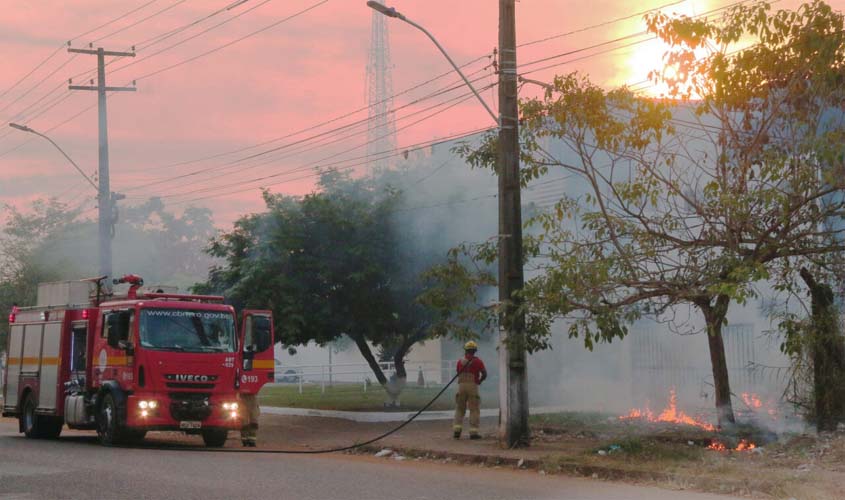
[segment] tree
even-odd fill
[[[6,313],[13,304],[30,305],[35,303],[38,283],[52,281],[76,279],[95,275],[97,268],[97,226],[94,221],[80,217],[81,213],[54,199],[35,200],[27,211],[10,206],[5,206],[5,219],[0,240],[0,335],[0,342],[8,329]],[[155,199],[136,207],[127,207],[117,227],[113,243],[116,273],[127,272],[141,274],[148,283],[164,283],[183,286],[194,283],[206,274],[211,261],[202,251],[215,231],[209,210],[188,207],[179,217],[167,211],[160,200]]]
[[[197,291],[224,293],[236,307],[270,307],[277,317],[277,338],[286,345],[304,344],[312,340],[323,346],[345,334],[353,341],[380,383],[394,399],[405,383],[407,376],[403,361],[414,344],[430,336],[425,308],[414,300],[419,293],[420,282],[405,258],[391,217],[402,195],[392,189],[376,190],[365,180],[353,180],[347,176],[329,172],[321,177],[319,191],[300,198],[264,193],[267,212],[244,216],[236,222],[233,229],[215,238],[209,249],[211,255],[225,260],[225,264],[212,269],[206,282],[195,287]],[[395,362],[397,380],[393,384],[388,380],[371,346],[377,347],[383,357]]]
[[[524,297],[531,333],[541,347],[554,319],[570,320],[570,336],[582,336],[587,346],[625,336],[627,324],[647,314],[664,320],[680,304],[691,304],[700,311],[706,328],[720,425],[734,422],[722,331],[731,304],[741,304],[756,296],[762,283],[783,291],[794,286],[801,265],[827,269],[840,260],[843,247],[840,221],[845,209],[842,196],[845,150],[842,127],[830,126],[830,111],[843,102],[844,20],[821,1],[815,1],[795,11],[769,12],[769,4],[736,5],[715,21],[652,14],[646,18],[650,31],[669,44],[664,70],[654,74],[655,82],[667,84],[672,99],[657,100],[640,97],[625,88],[607,92],[575,74],[558,77],[543,98],[523,102],[526,183],[549,169],[565,169],[573,189],[553,209],[530,219],[525,252],[540,274],[526,282]],[[544,138],[554,138],[566,149],[567,157],[553,156],[539,145]],[[474,165],[489,166],[491,140],[483,150],[469,152],[468,158]],[[493,255],[485,248],[468,254],[477,259]],[[739,43],[751,44],[737,51]]]

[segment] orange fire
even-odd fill
[[[738,446],[734,449],[737,451],[747,451],[752,450],[756,448],[755,444],[744,439],[742,439],[738,444]]]
[[[756,444],[745,439],[741,439],[738,444],[736,448],[733,448],[734,451],[749,451],[757,448]],[[717,451],[724,451],[728,450],[727,446],[720,441],[714,439],[711,443],[706,449]]]
[[[720,451],[724,451],[727,449],[725,445],[721,442],[717,440],[713,440],[709,446],[707,446],[707,449],[711,450]]]
[[[744,402],[749,408],[755,409],[759,409],[764,405],[760,399],[756,394],[750,393],[742,393],[742,398]]]
[[[632,409],[628,414],[618,417],[622,420],[635,419],[642,419],[651,422],[664,422],[689,425],[701,428],[710,431],[714,431],[715,427],[710,424],[689,416],[682,411],[677,409],[677,398],[674,388],[671,388],[670,394],[669,406],[664,409],[659,415],[655,416],[647,405],[645,409]]]

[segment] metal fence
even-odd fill
[[[664,331],[644,330],[631,335],[630,359],[632,376],[631,385],[633,399],[642,403],[662,404],[666,400],[669,389],[675,389],[678,395],[693,396],[703,399],[711,399],[713,392],[713,381],[709,352],[705,346],[704,352],[690,352],[688,339],[674,337]],[[755,367],[763,357],[762,353],[770,348],[755,333],[753,324],[734,324],[722,328],[725,350],[732,391],[736,393],[766,391],[772,383]]]
[[[322,392],[336,384],[359,385],[364,392],[374,383],[375,376],[368,363],[313,364],[309,365],[284,365],[277,361],[275,383],[280,384],[296,384],[301,394],[305,386],[319,385]],[[441,360],[410,363],[406,363],[407,383],[411,385],[415,384],[426,387],[439,385],[450,378],[457,360]],[[396,370],[393,361],[379,363],[381,369],[389,380],[395,376]]]

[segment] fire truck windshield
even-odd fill
[[[224,311],[192,310],[182,309],[150,308],[141,310],[139,329],[141,347],[148,349],[193,352],[234,352],[236,344],[234,322],[232,314]]]

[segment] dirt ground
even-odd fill
[[[452,439],[450,421],[415,422],[378,442],[366,447],[362,453],[372,454],[388,448],[394,453],[384,453],[384,459],[416,459],[475,463],[481,466],[517,466],[535,469],[541,474],[563,473],[658,485],[674,489],[688,489],[745,495],[754,498],[775,498],[805,500],[845,500],[845,431],[822,436],[806,435],[777,436],[744,429],[739,435],[727,436],[683,426],[611,420],[557,423],[537,423],[532,426],[533,439],[531,447],[526,449],[501,449],[496,440],[496,418],[482,420],[483,440]],[[259,447],[266,448],[320,449],[361,443],[394,427],[397,423],[360,423],[330,418],[265,415],[261,420]],[[715,439],[734,449],[742,437],[760,442],[755,449],[744,451],[706,449]],[[239,443],[233,439],[227,446],[235,446]]]

